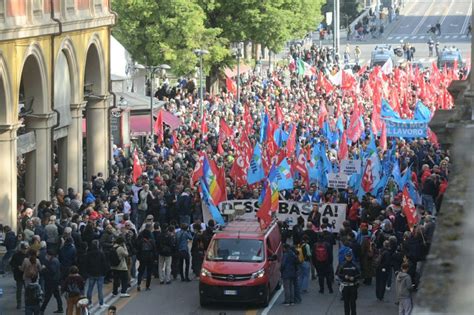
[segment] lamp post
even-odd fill
[[[234,49],[234,54],[237,58],[237,88],[236,103],[234,107],[234,114],[237,115],[238,110],[240,102],[240,58],[242,57],[242,53],[243,43],[241,42],[240,41]]]
[[[201,49],[198,49],[194,50],[194,52],[200,59],[200,79],[199,77],[200,83],[200,116],[202,120],[203,114],[203,84],[202,80],[203,66],[203,55],[208,54],[209,54],[209,51]]]
[[[163,65],[155,66],[150,66],[146,68],[150,71],[150,133],[152,141],[153,141],[154,134],[154,130],[153,125],[154,125],[153,120],[153,114],[154,84],[154,77],[155,73],[158,69],[163,71],[171,69],[170,65],[165,64],[161,64]]]

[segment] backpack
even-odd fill
[[[42,300],[42,293],[40,285],[37,283],[29,283],[25,288],[25,305],[28,306],[38,306],[41,304]]]
[[[116,267],[121,264],[121,260],[118,254],[117,250],[118,249],[114,247],[109,251],[108,256],[110,264],[112,267]]]
[[[324,243],[320,242],[317,242],[314,247],[314,251],[315,261],[319,263],[323,263],[327,262],[329,257],[328,253],[327,248]]]
[[[68,293],[68,297],[74,297],[79,296],[82,294],[80,289],[76,281],[70,281],[67,285],[66,290],[64,290]]]

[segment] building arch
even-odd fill
[[[71,102],[78,104],[81,100],[81,89],[82,85],[80,82],[80,75],[76,49],[72,41],[69,37],[66,37],[61,43],[58,50],[56,54],[56,64],[62,53],[64,54],[67,60],[69,68],[69,78],[71,85]]]
[[[85,54],[86,54],[85,63],[84,74],[84,78],[85,90],[89,88],[91,83],[92,85],[90,91],[97,96],[102,96],[107,94],[107,83],[105,57],[103,46],[99,37],[97,34],[94,34],[89,41]]]
[[[24,56],[20,73],[20,90],[22,89],[24,93],[24,97],[27,101],[32,99],[32,109],[34,114],[49,114],[51,111],[49,99],[49,83],[46,64],[43,52],[37,43],[33,43],[27,49]],[[16,112],[20,111],[17,107]]]
[[[3,55],[0,51],[0,125],[5,124],[9,124],[16,122],[17,118],[12,116],[12,108],[13,104],[10,80],[10,76],[7,64]]]

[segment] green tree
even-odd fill
[[[315,29],[318,23],[322,19],[320,9],[324,0],[199,0],[198,2],[208,16],[206,23],[207,27],[223,29],[221,36],[229,40],[230,42],[251,41],[262,44],[274,51],[280,51],[288,40],[295,38],[302,37],[310,31]]]
[[[117,26],[113,29],[113,34],[126,48],[137,62],[147,65],[158,65],[166,63],[172,67],[172,72],[178,75],[193,73],[198,60],[193,51],[194,49],[203,48],[209,50],[210,54],[205,56],[206,65],[220,62],[228,56],[229,52],[226,47],[228,44],[226,39],[220,36],[222,29],[205,27],[206,15],[196,1],[188,0],[113,0],[113,9],[119,14]]]

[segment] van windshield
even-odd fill
[[[211,244],[207,252],[207,259],[211,261],[227,261],[250,262],[262,262],[264,258],[263,241],[250,239],[215,239]]]

